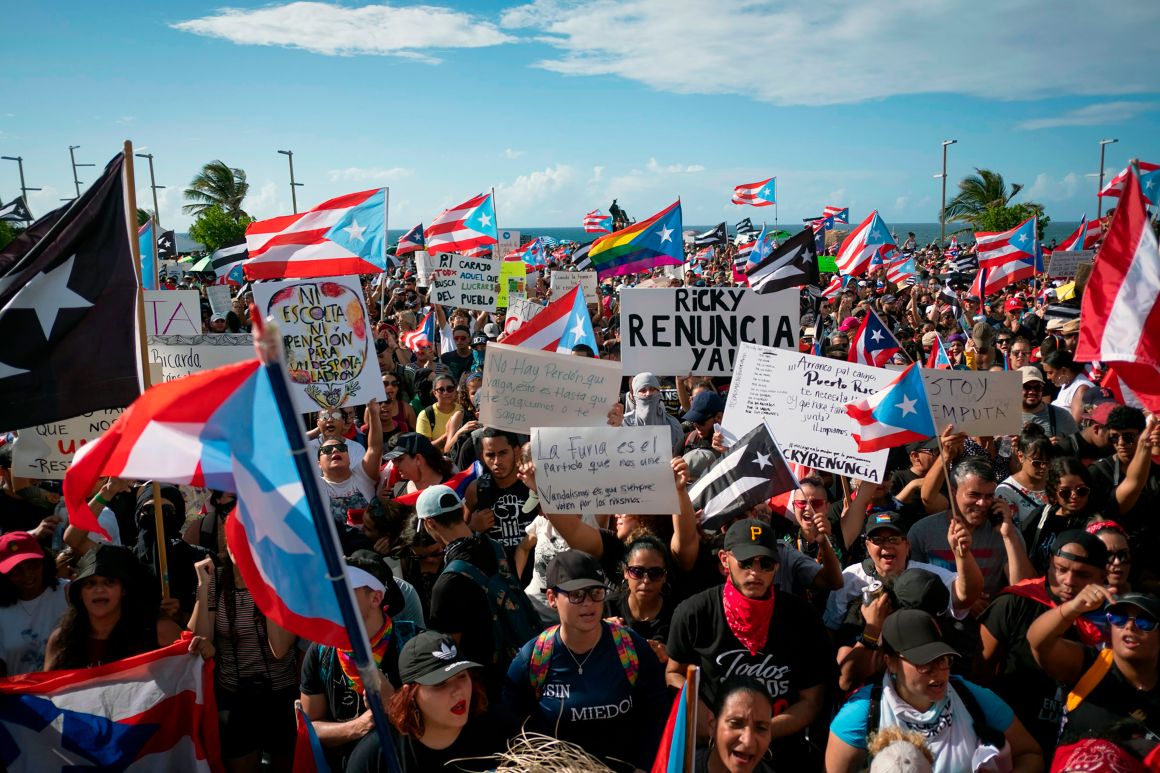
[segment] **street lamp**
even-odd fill
[[[1102,198],[1100,195],[1104,186],[1104,173],[1105,149],[1108,144],[1118,143],[1118,139],[1103,139],[1099,141],[1100,153],[1100,163],[1098,172],[1099,178],[1097,193],[1097,221],[1101,219],[1102,215]]]
[[[77,173],[78,167],[94,167],[95,163],[78,163],[75,158],[75,149],[79,149],[80,145],[69,145],[70,159],[73,172],[76,195],[75,199],[80,197],[80,182]],[[63,201],[69,201],[74,199],[62,198]]]
[[[20,183],[20,188],[25,207],[28,208],[28,202],[27,191],[39,191],[43,189],[39,188],[30,188],[25,185],[25,179],[23,169],[23,160],[22,156],[0,156],[0,159],[14,161],[18,164]]]
[[[293,162],[293,151],[289,150],[277,150],[279,154],[287,155],[289,163],[290,183],[292,198],[293,213],[297,215],[296,192],[295,188],[304,185],[295,181]]]
[[[946,194],[947,172],[947,149],[950,145],[958,143],[956,139],[942,141],[942,171],[941,175],[942,183],[941,203],[940,212],[940,240],[939,245],[941,250],[945,245],[945,206]]]
[[[159,230],[161,226],[159,216],[159,210],[157,196],[157,190],[165,188],[166,186],[158,186],[155,182],[153,160],[153,154],[149,153],[134,153],[135,156],[148,159],[149,164],[150,186],[152,190],[152,195],[154,206],[154,220]]]

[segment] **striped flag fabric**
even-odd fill
[[[419,223],[399,238],[395,253],[397,257],[426,249],[423,224]]]
[[[856,276],[865,274],[883,246],[896,246],[888,227],[875,210],[856,228],[844,240],[835,259],[839,271],[844,275]]]
[[[970,297],[978,298],[981,304],[985,300],[988,294],[987,289],[987,284],[989,269],[985,266],[981,266],[973,283],[970,292]]]
[[[884,389],[846,407],[846,413],[860,425],[860,432],[852,435],[859,451],[868,452],[889,448],[932,437],[936,434],[933,419],[920,370],[913,362]]]
[[[731,202],[738,205],[748,205],[760,207],[776,204],[776,176],[761,181],[735,186]]]
[[[973,252],[969,253],[961,253],[951,258],[946,264],[949,271],[957,273],[969,274],[973,274],[977,272],[979,268],[979,259],[976,253]]]
[[[312,721],[307,717],[300,701],[295,700],[296,729],[296,741],[294,751],[292,773],[330,773],[330,767],[320,742],[314,729]]]
[[[235,268],[241,268],[248,257],[246,242],[244,238],[236,243],[224,246],[213,252],[210,257],[212,268],[217,278],[228,278]]]
[[[915,262],[914,253],[906,252],[894,253],[885,263],[887,281],[898,285],[913,284],[918,272]]]
[[[1030,259],[1021,259],[1009,261],[998,266],[992,267],[981,266],[972,288],[972,295],[982,299],[995,294],[1006,286],[1034,277],[1037,271],[1036,259],[1033,255]]]
[[[1135,171],[1131,170],[1123,185],[1121,197],[1083,295],[1081,310],[1080,336],[1075,355],[1078,361],[1102,361],[1110,365],[1150,411],[1160,411],[1160,260],[1157,241],[1146,210],[1146,198]]]
[[[828,286],[822,290],[822,297],[826,299],[833,299],[838,297],[851,279],[851,277],[844,277],[839,274],[834,274],[832,277]]]
[[[520,260],[529,266],[538,268],[547,264],[547,256],[542,244],[541,237],[537,238],[509,252],[503,256],[503,260]]]
[[[1141,189],[1143,197],[1148,204],[1155,204],[1160,186],[1160,164],[1145,162],[1137,162],[1138,174],[1138,184]],[[1130,167],[1126,167],[1108,182],[1098,195],[1110,197],[1120,197],[1125,189],[1129,177],[1132,172]]]
[[[482,463],[477,460],[470,465],[447,480],[444,484],[452,488],[461,498],[465,496],[469,486],[483,474],[484,470]],[[414,506],[422,492],[415,491],[392,498],[394,503],[405,506]]]
[[[746,234],[753,233],[759,230],[752,223],[750,218],[746,217],[734,225],[734,229],[735,235],[740,236]]]
[[[1083,245],[1083,249],[1096,249],[1102,240],[1105,232],[1110,225],[1113,215],[1110,214],[1089,224]]]
[[[734,444],[690,489],[689,495],[696,509],[703,510],[703,526],[706,531],[714,531],[727,520],[778,494],[796,488],[796,482],[766,421],[762,421]]]
[[[612,217],[603,213],[598,209],[585,214],[583,221],[583,228],[586,233],[598,233],[607,234],[612,232]]]
[[[871,307],[863,319],[851,343],[848,362],[882,367],[889,363],[893,356],[902,350],[901,345]]]
[[[7,204],[0,204],[0,221],[5,221],[18,222],[22,221],[29,222],[33,219],[27,207],[23,196],[19,196],[11,201]]]
[[[802,229],[799,233],[789,239],[772,251],[761,261],[754,263],[752,256],[757,254],[757,247],[751,254],[746,272],[748,278],[749,286],[759,294],[767,294],[793,287],[816,284],[819,280],[819,274],[816,245],[813,235],[809,229]],[[757,239],[757,244],[761,245],[761,239]]]
[[[720,244],[723,245],[727,243],[728,239],[726,223],[722,222],[713,228],[701,233],[694,235],[692,242],[694,246],[701,247]]]
[[[834,223],[849,224],[849,208],[830,205],[823,208],[823,217],[832,219]]]
[[[823,217],[812,218],[807,220],[815,234],[828,230],[832,230],[834,226],[835,221],[832,216],[821,216]]]
[[[400,336],[400,343],[412,352],[418,352],[419,348],[431,345],[435,338],[434,321],[434,311],[427,313],[419,323],[415,330],[404,333]]]
[[[466,252],[472,249],[497,244],[499,240],[492,195],[488,193],[477,195],[460,204],[445,211],[433,220],[424,232],[428,252]]]
[[[581,265],[581,261],[576,262],[579,270],[590,268],[596,270],[599,279],[638,272],[657,267],[669,265],[682,265],[685,261],[683,245],[681,240],[682,228],[681,204],[679,199],[665,209],[642,221],[593,241]]]
[[[700,667],[689,668],[691,678],[687,678],[680,691],[674,699],[650,773],[684,773],[690,769],[686,763],[693,758],[697,722],[696,715],[699,702],[696,697],[699,693],[700,675]]]
[[[246,238],[249,257],[243,268],[246,280],[288,278],[303,278],[378,273],[386,270],[386,226],[388,188],[379,188],[345,195],[329,200],[306,212],[257,221],[246,227]]]
[[[925,367],[929,369],[952,369],[952,365],[945,348],[942,343],[941,337],[936,337],[934,346],[930,350]]]
[[[489,245],[487,246],[480,246],[465,250],[461,253],[467,257],[491,257],[493,254],[493,247]]]
[[[1058,243],[1056,249],[1062,251],[1075,251],[1084,249],[1084,245],[1087,239],[1088,224],[1084,213],[1077,229],[1070,234]]]
[[[577,324],[575,310],[578,306],[583,309],[584,317],[588,316],[583,304],[582,288],[577,286],[561,297],[553,301],[503,340],[504,345],[556,352],[567,331]]]
[[[1009,262],[1029,259],[1034,260],[1037,253],[1037,217],[1032,216],[1013,228],[1002,232],[975,232],[979,264],[984,267],[998,267]]]

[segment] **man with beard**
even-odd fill
[[[1089,584],[1103,584],[1108,551],[1099,538],[1077,529],[1061,532],[1053,550],[1046,576],[1017,583],[1005,589],[981,616],[982,653],[985,677],[996,676],[991,686],[1014,710],[1049,757],[1053,753],[1063,706],[1063,696],[1054,680],[1045,674],[1033,657],[1027,636],[1030,626],[1045,610],[1070,601]],[[1100,629],[1086,617],[1078,617],[1065,636],[1093,647],[1099,646],[1103,639]]]
[[[1057,440],[1080,430],[1070,412],[1043,400],[1045,380],[1038,368],[1028,365],[1019,369],[1022,376],[1022,423],[1034,422],[1043,428],[1048,437]]]
[[[518,437],[513,433],[488,427],[483,430],[480,443],[482,460],[487,469],[478,479],[469,485],[464,498],[470,513],[469,524],[474,531],[485,533],[504,548],[513,573],[515,573],[515,551],[526,537],[526,528],[535,518],[535,507],[526,508],[530,493],[528,486],[518,478],[518,464],[521,445]]]

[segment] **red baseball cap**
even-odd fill
[[[36,538],[27,532],[17,531],[0,536],[0,573],[6,574],[13,570],[17,565],[27,560],[36,559],[44,560],[45,554]]]

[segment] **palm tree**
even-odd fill
[[[249,187],[244,170],[230,167],[219,159],[204,165],[202,171],[191,181],[190,186],[184,192],[185,200],[192,202],[183,206],[183,213],[199,215],[210,207],[219,206],[234,219],[247,216],[241,206]]]
[[[976,174],[965,177],[959,182],[959,193],[947,204],[944,214],[946,221],[958,221],[977,226],[988,209],[1006,206],[1023,188],[1023,184],[1013,183],[1009,192],[1002,175],[991,170],[975,168]]]

